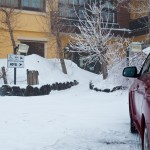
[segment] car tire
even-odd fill
[[[137,130],[133,122],[132,117],[130,120],[130,129],[131,133],[137,133]]]
[[[144,134],[143,139],[144,137],[143,142],[143,150],[150,150],[149,147],[150,149],[148,139],[148,131],[146,126],[145,125]]]

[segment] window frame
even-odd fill
[[[41,12],[45,12],[46,10],[46,2],[47,1],[43,0],[43,7],[41,8],[36,8],[31,6],[27,6],[23,6],[23,0],[20,0],[21,8],[24,10],[36,11]],[[29,2],[30,4],[28,5],[31,5],[32,0],[29,0]]]
[[[31,6],[32,7],[28,6],[30,7],[24,6],[23,7],[23,2],[22,1],[24,0],[15,0],[17,1],[17,5],[15,6],[11,6],[11,4],[9,5],[3,4],[2,5],[0,0],[0,7],[2,7],[11,8],[11,7],[15,9],[19,9],[32,11],[45,12],[46,12],[46,0],[41,1],[43,2],[43,7],[41,8],[35,8]]]
[[[103,18],[103,23],[104,22],[113,23],[117,23],[117,15],[116,11],[112,10],[103,10],[101,14]],[[103,17],[103,13],[105,16]]]
[[[14,6],[10,4],[12,3],[6,4],[8,0],[5,0],[5,4],[3,4],[3,2],[4,0],[2,1],[2,5],[0,0],[0,7],[12,8],[17,9],[19,8],[20,4],[19,0],[14,0],[17,1],[17,5],[15,6],[14,4]]]
[[[82,11],[84,10],[84,6],[87,4],[82,2],[84,2],[84,0],[80,1],[81,0],[76,0],[78,4],[72,4],[69,2],[73,0],[65,0],[65,4],[62,0],[59,0],[59,3],[58,8],[60,12],[59,13],[61,14],[60,17],[66,17],[70,19],[78,19],[77,15],[78,16],[81,16],[81,18],[79,17],[80,19],[84,20],[84,17]],[[105,16],[103,20],[104,23],[108,22],[110,24],[117,23],[117,13],[116,9],[112,9],[110,8],[104,7],[102,11],[101,15],[104,14],[105,14]],[[67,14],[71,14],[69,12],[67,13],[66,9],[65,8],[67,4],[69,9],[70,8],[71,8],[76,10],[77,16],[75,17],[76,16],[71,17],[71,15],[70,16],[68,15]],[[65,14],[67,15],[65,15],[63,16],[64,13],[60,11],[64,9],[63,8],[64,6]],[[103,4],[105,4],[105,1],[103,1]],[[114,4],[110,1],[110,2],[112,5]],[[88,0],[86,0],[87,2],[88,4]],[[73,7],[75,8],[72,8]]]

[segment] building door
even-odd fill
[[[27,55],[36,54],[42,57],[44,57],[44,42],[30,41],[22,41],[20,42],[26,44],[30,47],[29,48]]]

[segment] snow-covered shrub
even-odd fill
[[[129,66],[136,66],[138,70],[138,73],[140,71],[143,64],[147,56],[145,53],[136,53],[132,54],[129,58]]]
[[[107,78],[108,71],[108,67],[107,65],[111,60],[114,65],[114,61],[113,58],[120,58],[117,56],[121,54],[119,53],[128,46],[131,40],[126,38],[126,39],[122,36],[113,34],[115,29],[116,31],[116,28],[112,25],[110,26],[108,17],[106,21],[103,17],[103,14],[105,10],[106,5],[100,2],[98,6],[95,0],[91,5],[90,5],[82,11],[84,19],[84,20],[78,16],[77,16],[79,20],[79,24],[75,26],[77,27],[77,28],[80,32],[80,34],[76,34],[76,36],[71,36],[72,40],[70,43],[70,47],[72,47],[68,50],[71,52],[78,53],[86,65],[93,63],[94,64],[98,63],[101,64],[101,72],[103,76],[103,80]],[[109,6],[108,8],[108,13],[109,11]]]
[[[112,65],[109,65],[109,74],[108,79],[109,81],[114,83],[115,84],[129,87],[131,84],[133,80],[134,79],[123,77],[122,75],[123,69],[128,66],[136,66],[138,70],[138,72],[139,72],[142,66],[145,59],[146,59],[147,55],[146,55],[143,53],[133,53],[129,58],[125,57],[121,59]]]

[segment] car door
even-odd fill
[[[140,128],[141,124],[142,110],[143,105],[145,97],[146,90],[148,86],[148,79],[150,79],[150,55],[149,55],[146,60],[140,72],[139,77],[135,80],[134,89],[134,98],[133,102],[134,100],[135,114],[135,120],[138,128]]]

